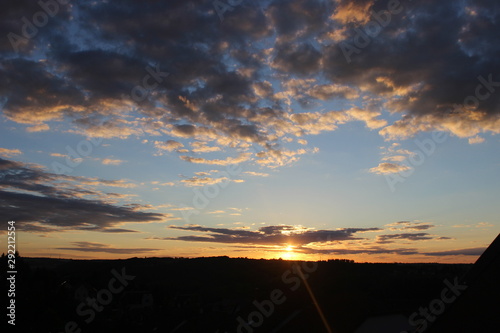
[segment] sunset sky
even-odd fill
[[[23,256],[74,258],[118,258],[162,256],[190,257],[227,255],[233,257],[298,259],[311,260],[343,258],[364,262],[474,262],[500,231],[500,42],[500,3],[495,0],[458,1],[452,0],[376,1],[372,0],[190,1],[105,1],[7,0],[0,13],[0,210],[3,245],[9,219],[17,222],[17,248]]]

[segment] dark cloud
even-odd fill
[[[401,222],[391,223],[393,224],[388,224],[390,230],[407,231],[416,231],[427,230],[435,227],[435,225],[427,223],[414,222],[408,221],[399,221]]]
[[[132,206],[118,206],[105,201],[107,194],[94,189],[94,185],[127,186],[121,181],[111,181],[53,174],[44,171],[39,167],[18,162],[0,159],[0,210],[5,218],[4,221],[15,220],[18,224],[20,230],[36,232],[51,232],[71,229],[109,232],[113,233],[128,232],[135,232],[131,230],[118,228],[112,228],[126,222],[150,222],[167,220],[169,216],[163,214],[138,211]]]
[[[279,48],[273,63],[274,66],[281,71],[287,73],[292,71],[301,76],[308,76],[312,73],[317,72],[320,66],[319,60],[321,59],[321,54],[312,44],[287,44]]]
[[[146,248],[115,248],[105,244],[90,242],[81,241],[72,243],[76,247],[68,247],[54,248],[60,250],[65,250],[85,252],[97,252],[117,254],[131,254],[129,255],[147,253],[157,251],[160,249]]]
[[[205,236],[183,236],[159,238],[165,240],[176,240],[197,242],[236,243],[270,245],[280,245],[291,244],[299,246],[316,242],[322,243],[338,241],[355,240],[364,239],[353,236],[358,232],[377,231],[382,229],[376,228],[352,228],[336,230],[313,230],[298,228],[294,226],[280,225],[274,226],[261,227],[256,231],[238,229],[210,228],[198,226],[188,226],[184,227],[176,226],[169,226],[172,229],[201,232],[208,234]]]
[[[23,0],[5,0],[2,4],[4,9],[0,14],[0,52],[10,56],[14,54],[18,51],[27,54],[34,52],[37,45],[41,42],[46,42],[54,38],[61,33],[67,33],[66,26],[70,16],[72,5],[61,5],[57,2],[56,7],[50,6],[49,12],[54,15],[49,18],[39,1]],[[40,1],[45,3],[50,1]],[[34,25],[35,21],[38,24]],[[48,18],[47,21],[44,17]]]
[[[382,135],[393,138],[431,129],[449,130],[460,136],[472,136],[484,131],[498,132],[500,96],[496,83],[481,90],[489,98],[481,98],[474,109],[450,113],[455,104],[463,104],[465,97],[475,94],[479,76],[494,82],[500,81],[497,37],[500,26],[500,4],[496,1],[401,1],[402,10],[390,16],[390,22],[353,55],[348,63],[340,46],[354,43],[354,36],[377,21],[369,13],[387,9],[388,1],[354,1],[294,0],[246,3],[225,14],[222,23],[210,1],[98,1],[73,3],[59,8],[16,53],[7,38],[10,32],[22,34],[24,18],[33,21],[33,14],[44,11],[37,2],[7,0],[0,15],[0,99],[4,115],[18,123],[37,125],[39,130],[48,130],[41,125],[51,120],[71,120],[76,132],[105,137],[125,137],[153,132],[168,137],[201,138],[234,147],[241,141],[258,143],[265,150],[281,150],[284,135],[302,135],[303,130],[290,116],[297,111],[290,108],[294,99],[301,107],[318,108],[323,101],[361,98],[368,110],[378,98],[385,109],[403,114],[401,120],[381,130]],[[310,80],[307,89],[290,89],[291,95],[284,94],[286,84],[299,77]],[[320,130],[308,129],[309,134],[336,128],[323,126]]]
[[[396,240],[406,240],[415,241],[424,240],[428,240],[435,239],[427,233],[401,233],[401,234],[379,235],[377,237],[377,243],[382,244],[392,243]]]
[[[321,254],[344,255],[367,254],[375,255],[380,254],[412,255],[420,253],[416,249],[412,249],[398,248],[394,249],[378,247],[367,247],[363,248],[343,249],[316,249],[304,247],[297,249],[298,253],[299,252],[307,254]]]
[[[487,249],[483,247],[484,248],[473,248],[463,249],[444,251],[423,253],[424,255],[429,256],[454,256],[458,255],[473,256],[480,256]]]

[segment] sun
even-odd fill
[[[294,251],[294,246],[290,245],[286,245],[288,246],[284,247],[284,251],[281,256],[283,259],[287,260],[291,260],[296,258],[296,254]]]

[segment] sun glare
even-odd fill
[[[284,247],[284,251],[281,255],[282,258],[286,260],[292,260],[296,258],[296,254],[294,251],[294,247],[291,245],[286,245],[288,246]]]

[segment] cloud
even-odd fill
[[[366,110],[358,108],[352,108],[346,112],[349,116],[356,120],[364,121],[369,129],[374,129],[379,128],[387,125],[387,121],[380,119],[376,118],[381,115],[381,113],[373,110]]]
[[[373,5],[373,0],[352,1],[346,0],[335,0],[337,4],[334,14],[332,15],[332,19],[336,20],[344,24],[351,23],[367,23],[370,19],[370,9]]]
[[[457,228],[486,228],[493,227],[494,225],[488,222],[479,222],[479,223],[471,225],[455,225],[452,227]]]
[[[101,232],[112,233],[135,233],[139,231],[129,229],[119,228],[108,228],[100,230]]]
[[[92,242],[80,241],[71,243],[75,246],[73,247],[60,247],[54,249],[61,250],[65,250],[85,252],[96,252],[116,254],[128,254],[132,255],[135,254],[139,254],[158,251],[160,249],[148,248],[115,248],[110,246],[110,245]]]
[[[102,164],[105,165],[119,165],[125,162],[125,161],[117,159],[114,159],[106,158],[102,160]]]
[[[180,156],[181,159],[188,162],[197,164],[201,164],[218,165],[224,166],[228,165],[241,163],[248,160],[250,158],[250,154],[248,153],[243,153],[236,156],[238,157],[232,158],[234,157],[229,157],[224,160],[218,159],[210,160],[202,158],[193,157],[187,156]]]
[[[199,177],[195,176],[190,178],[181,180],[181,184],[182,183],[187,186],[203,186],[216,184],[221,183],[227,184],[232,181],[233,182],[240,182],[237,180],[230,180],[229,178],[225,177],[218,178],[206,177]]]
[[[404,161],[407,157],[402,155],[397,155],[393,156],[387,156],[381,159],[384,161],[396,162],[400,162]]]
[[[220,147],[212,146],[208,146],[206,142],[196,141],[194,142],[192,142],[191,145],[193,147],[192,152],[199,153],[214,152],[219,151],[222,149]]]
[[[189,242],[199,242],[231,244],[239,248],[264,249],[268,251],[283,251],[284,246],[294,245],[294,252],[308,254],[330,254],[334,255],[365,254],[382,254],[411,255],[420,254],[431,255],[415,248],[395,247],[384,247],[380,244],[392,244],[399,241],[444,240],[452,239],[448,237],[437,237],[424,233],[405,233],[386,235],[377,235],[374,241],[357,235],[359,234],[384,231],[380,228],[341,228],[334,230],[319,230],[293,225],[272,225],[261,227],[255,231],[247,228],[217,228],[198,225],[190,225],[182,226],[170,225],[170,229],[196,233],[191,235],[172,237],[153,237],[148,239],[165,240],[173,240]],[[406,227],[412,227],[414,222],[402,221],[390,225]],[[214,214],[226,213],[224,211],[218,210],[209,213]],[[452,250],[449,255],[455,255]],[[471,250],[470,255],[475,255]],[[447,255],[444,251],[443,256]]]
[[[339,241],[354,240],[363,239],[354,236],[357,232],[370,231],[377,231],[382,229],[376,228],[350,228],[338,230],[312,230],[294,226],[283,225],[271,226],[262,227],[255,231],[237,229],[215,228],[196,226],[169,226],[172,229],[203,233],[207,235],[200,236],[183,236],[158,238],[156,239],[185,241],[192,242],[202,242],[254,244],[261,245],[278,245],[293,244],[299,246],[317,242],[321,243]]]
[[[401,233],[401,234],[379,235],[377,237],[376,243],[381,244],[394,243],[396,239],[397,240],[405,240],[414,241],[427,240],[431,240],[434,238],[427,233]]]
[[[83,158],[73,158],[68,155],[64,154],[56,153],[50,153],[50,156],[54,157],[58,157],[68,159],[66,160],[71,161],[75,163],[81,163],[83,160]]]
[[[486,249],[487,248],[483,247],[481,248],[472,248],[462,249],[443,251],[433,252],[429,252],[423,253],[424,255],[429,256],[455,256],[459,255],[472,256],[481,256]]]
[[[242,173],[245,174],[252,176],[261,177],[267,177],[270,175],[267,173],[262,173],[249,171],[245,171],[245,172]]]
[[[162,150],[169,151],[169,152],[180,149],[181,148],[185,146],[181,143],[174,140],[168,140],[164,142],[159,141],[155,141],[154,144],[157,149]]]
[[[25,129],[29,132],[37,132],[48,131],[50,129],[49,125],[45,124],[39,124],[41,125],[30,126],[32,127],[28,127]]]
[[[378,167],[374,167],[369,170],[371,173],[382,174],[389,174],[402,172],[406,171],[410,169],[408,166],[394,163],[382,162],[384,163],[379,163]]]
[[[126,232],[126,229],[117,229],[113,227],[127,222],[142,223],[166,221],[172,217],[171,215],[138,211],[128,206],[119,206],[109,203],[111,198],[123,196],[120,194],[106,193],[96,190],[94,186],[109,186],[126,188],[130,185],[122,180],[104,180],[95,178],[75,177],[44,172],[41,167],[8,160],[0,159],[0,208],[7,220],[14,220],[19,223],[22,229],[43,232],[70,230],[83,230],[113,232]]]
[[[20,17],[31,17],[42,9],[35,1],[8,2],[0,15],[0,34],[5,37],[0,42],[0,92],[3,117],[19,124],[29,125],[28,131],[54,130],[94,137],[144,140],[144,135],[157,136],[158,151],[181,151],[183,146],[166,142],[178,138],[200,142],[191,153],[219,152],[228,155],[214,160],[184,155],[179,157],[190,162],[223,165],[226,158],[236,152],[251,153],[248,159],[268,168],[296,162],[303,154],[296,154],[285,161],[275,157],[294,150],[286,139],[303,140],[303,136],[332,131],[349,122],[362,120],[370,131],[376,129],[387,141],[404,139],[425,131],[446,131],[477,144],[486,133],[500,133],[500,62],[496,31],[500,29],[500,4],[493,0],[457,2],[453,0],[404,2],[385,27],[360,50],[353,42],[358,33],[373,26],[376,21],[371,13],[387,9],[388,1],[358,0],[288,0],[246,5],[245,10],[228,13],[222,26],[211,2],[178,1],[152,2],[147,5],[129,0],[118,4],[111,1],[80,2],[65,6],[32,38],[12,42],[10,32],[22,36],[23,23]],[[343,45],[349,45],[356,49],[347,62]],[[75,33],[70,35],[61,33],[70,25]],[[244,145],[255,145],[255,152],[243,149]],[[267,158],[253,159],[261,151]],[[394,157],[388,162],[401,162],[401,157]],[[422,58],[422,50],[428,50],[428,56]]]
[[[412,231],[427,230],[435,227],[435,225],[427,223],[419,222],[404,221],[400,221],[395,223],[385,225],[390,227],[389,230],[396,231]]]
[[[223,210],[215,210],[213,211],[207,212],[207,214],[222,214],[226,212]]]
[[[382,254],[405,255],[412,255],[419,254],[418,250],[410,248],[387,248],[379,247],[375,246],[376,247],[351,248],[347,249],[343,248],[339,249],[322,249],[303,247],[293,251],[301,252],[307,254],[315,254],[348,255],[364,254],[377,255]]]
[[[485,142],[485,139],[482,137],[476,136],[468,139],[469,144],[477,144]]]
[[[8,158],[22,154],[22,152],[18,149],[14,149],[0,148],[0,156],[2,156]]]

